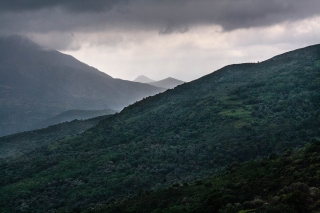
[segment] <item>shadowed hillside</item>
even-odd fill
[[[116,79],[115,79],[104,73],[79,61],[72,57],[53,50],[44,49],[26,39],[17,36],[15,37],[0,37],[0,44],[0,135],[4,135],[17,132],[31,129],[33,125],[60,113],[71,109],[92,110],[111,109],[118,110],[145,97],[159,93],[164,90],[149,85]]]

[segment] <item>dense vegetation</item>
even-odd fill
[[[0,158],[16,157],[23,154],[31,151],[35,149],[49,144],[61,139],[77,135],[91,128],[96,125],[102,120],[109,116],[106,115],[86,120],[74,120],[70,122],[64,122],[60,124],[53,125],[46,128],[16,134],[8,136],[0,137]]]
[[[0,170],[4,173],[0,177],[0,211],[5,212],[24,211],[41,212],[61,210],[68,211],[85,209],[95,207],[97,203],[116,199],[152,189],[156,190],[176,183],[187,182],[215,174],[234,162],[243,162],[254,159],[258,160],[272,153],[279,154],[289,148],[296,149],[300,148],[312,139],[320,136],[320,44],[277,56],[264,62],[228,66],[193,82],[181,85],[156,96],[145,99],[126,108],[120,113],[111,116],[90,130],[78,136],[61,140],[12,160],[0,163]],[[230,203],[246,201],[231,200]]]
[[[301,213],[320,212],[320,141],[314,140],[313,142],[292,155],[289,149],[280,157],[272,153],[269,157],[246,163],[242,165],[236,163],[232,164],[224,171],[220,174],[215,176],[190,183],[185,182],[175,184],[168,188],[155,191],[140,191],[138,195],[134,197],[128,197],[121,199],[112,201],[107,204],[102,204],[86,211],[92,213],[105,212],[115,212],[120,213],[124,212],[149,213],[149,212],[158,213],[164,212],[169,213],[189,212],[200,213],[250,213]]]

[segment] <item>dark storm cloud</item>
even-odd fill
[[[142,4],[138,7],[132,9],[131,15],[140,22],[161,27],[160,33],[164,32],[165,34],[176,31],[181,32],[186,32],[182,29],[187,29],[195,25],[208,24],[214,24],[222,26],[224,30],[228,31],[241,28],[259,27],[268,26],[277,23],[287,21],[293,21],[309,17],[316,15],[320,15],[320,0],[231,0],[179,0],[170,1],[164,0],[162,1],[154,1],[153,4],[149,3]]]
[[[50,1],[38,0],[30,0],[26,1],[16,0],[0,1],[0,33],[14,33],[60,31],[64,32],[81,31],[90,31],[120,28],[126,30],[137,30],[146,29],[156,30],[161,34],[169,34],[175,32],[185,33],[193,26],[205,24],[213,24],[220,25],[224,30],[229,31],[235,29],[266,26],[286,21],[293,21],[317,15],[319,15],[320,0],[91,0],[54,0]]]
[[[103,11],[111,9],[115,5],[123,3],[128,0],[47,0],[49,1],[41,0],[12,0],[8,1],[4,1],[0,2],[0,10],[3,11],[19,12],[28,11],[33,11],[42,9],[46,9],[54,7],[60,7],[66,9],[70,11],[80,12],[91,11]]]

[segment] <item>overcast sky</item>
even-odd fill
[[[262,61],[280,53],[310,45],[320,43],[320,0],[314,0],[89,0],[57,0],[53,1],[33,0],[11,0],[0,2],[0,35],[7,35],[16,34],[23,35],[44,46],[72,55],[78,59],[116,78],[132,80],[139,75],[145,75],[153,79],[158,80],[171,76],[186,81],[190,81],[212,72],[228,64]]]

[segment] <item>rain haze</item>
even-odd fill
[[[228,64],[262,61],[281,53],[302,47],[319,43],[320,33],[320,0],[312,0],[207,0],[97,0],[93,1],[81,0],[66,0],[48,1],[30,0],[26,1],[13,0],[0,2],[0,35],[20,35],[25,36],[43,46],[54,49],[73,56],[81,61],[99,69],[115,78],[131,80],[140,75],[145,75],[154,80],[159,80],[170,76],[185,81],[190,81],[212,72]]]

